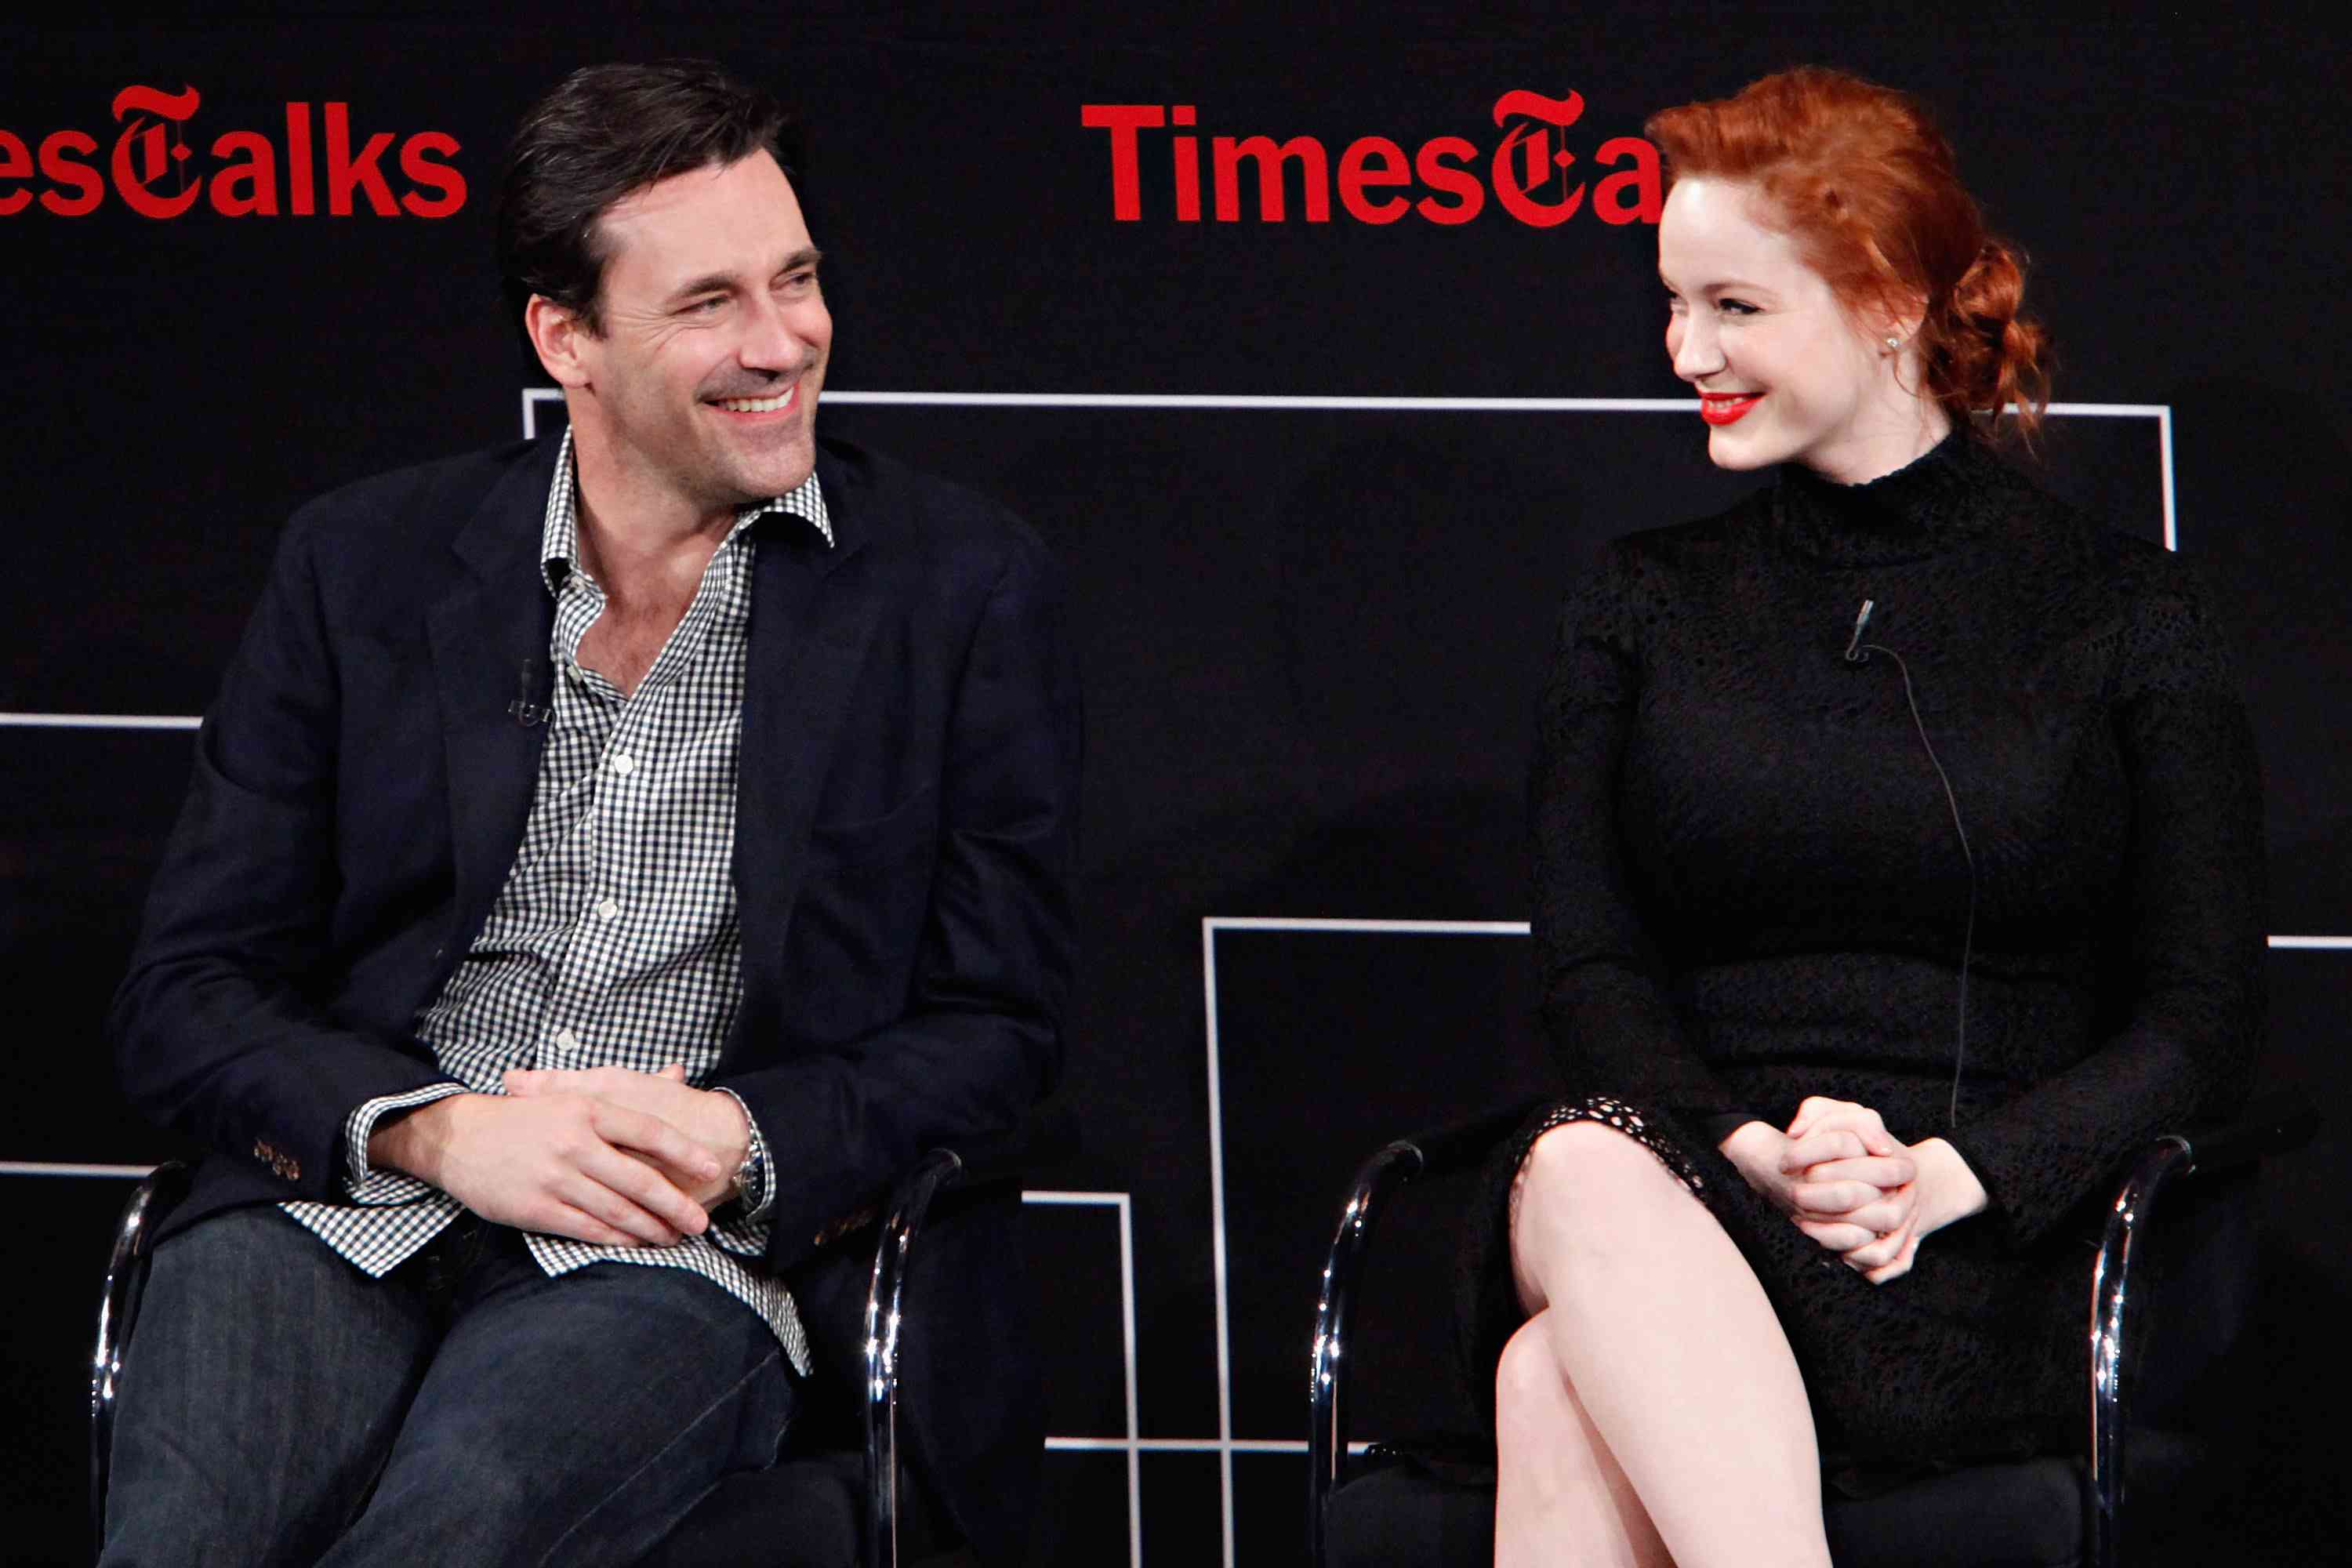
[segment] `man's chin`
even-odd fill
[[[730,487],[744,498],[741,504],[756,504],[790,492],[806,480],[814,468],[814,448],[812,437],[803,430],[794,439],[757,454],[732,454],[733,460],[726,465],[726,477]]]

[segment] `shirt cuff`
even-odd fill
[[[720,1088],[714,1090],[734,1099],[744,1113],[750,1139],[746,1159],[751,1169],[751,1183],[757,1199],[738,1216],[740,1221],[752,1222],[764,1221],[772,1208],[776,1198],[776,1174],[762,1133],[748,1104],[732,1089]]]
[[[363,1205],[391,1205],[417,1202],[435,1194],[438,1190],[418,1178],[399,1172],[372,1169],[367,1159],[368,1142],[375,1123],[389,1111],[411,1109],[467,1090],[459,1083],[443,1082],[400,1094],[370,1100],[355,1109],[345,1123],[346,1170],[344,1185],[350,1202]]]

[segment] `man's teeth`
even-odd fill
[[[735,398],[719,400],[720,406],[730,411],[750,413],[769,412],[783,409],[791,403],[793,395],[788,393],[771,398]]]

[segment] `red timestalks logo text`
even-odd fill
[[[202,101],[193,86],[175,92],[136,85],[116,94],[110,110],[121,127],[104,165],[94,161],[100,143],[84,131],[60,129],[41,140],[36,153],[22,138],[0,129],[0,218],[22,213],[36,196],[17,184],[38,173],[51,184],[37,195],[42,208],[61,216],[84,216],[102,205],[110,187],[132,212],[152,219],[180,218],[202,198],[225,217],[312,216],[322,210],[341,217],[365,210],[380,216],[447,217],[462,208],[468,194],[465,177],[447,159],[461,150],[453,136],[425,131],[398,141],[389,131],[368,135],[355,151],[349,104],[331,100],[315,123],[310,102],[285,104],[282,147],[257,130],[228,131],[213,139],[208,150],[217,167],[196,170],[184,128]],[[408,186],[396,196],[383,164],[394,162]],[[317,180],[323,141],[324,190]]]
[[[1514,220],[1538,228],[1555,227],[1585,209],[1589,184],[1570,174],[1579,158],[1568,149],[1565,132],[1581,117],[1585,102],[1576,91],[1558,100],[1519,89],[1504,94],[1492,106],[1493,123],[1507,132],[1489,155],[1461,136],[1433,137],[1411,154],[1396,141],[1370,135],[1349,142],[1335,160],[1319,139],[1301,134],[1278,142],[1266,135],[1210,137],[1211,214],[1217,223],[1243,222],[1242,164],[1255,164],[1258,221],[1283,223],[1288,215],[1287,166],[1297,165],[1304,218],[1311,224],[1330,221],[1334,189],[1342,211],[1370,226],[1394,223],[1410,212],[1434,225],[1461,225],[1477,216],[1490,195]],[[1172,126],[1180,132],[1167,139],[1175,220],[1202,222],[1202,173],[1200,145],[1194,104],[1083,104],[1082,125],[1108,132],[1114,217],[1125,223],[1143,217],[1144,133]],[[1601,142],[1594,162],[1616,171],[1589,185],[1590,210],[1607,225],[1657,224],[1664,200],[1656,149],[1641,138],[1621,135]]]

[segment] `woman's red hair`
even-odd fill
[[[1649,119],[1644,132],[1664,155],[1668,181],[1703,175],[1752,185],[1769,204],[1765,222],[1785,228],[1850,311],[1882,311],[1902,320],[1920,312],[1916,334],[1927,393],[1942,404],[1956,424],[1978,430],[1969,414],[2016,405],[2021,435],[2032,438],[2048,398],[2050,343],[2043,328],[2020,312],[2025,284],[2020,255],[1986,229],[1979,208],[1958,179],[1955,154],[1922,105],[1907,95],[1827,68],[1801,67],[1759,79],[1731,98],[1665,110]]]

